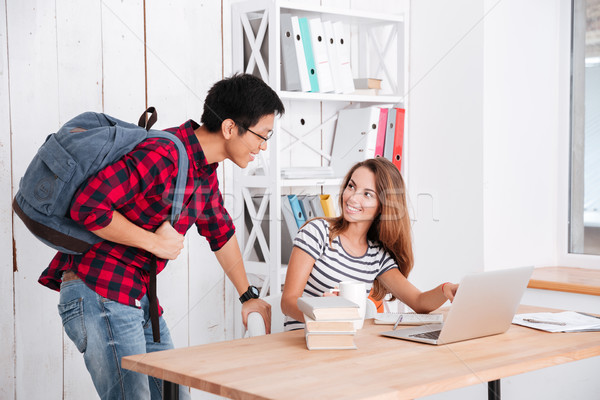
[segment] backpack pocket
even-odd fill
[[[20,190],[25,198],[33,208],[42,213],[48,215],[52,215],[57,206],[60,209],[62,202],[70,203],[72,193],[66,196],[61,193],[72,177],[78,164],[65,149],[60,144],[56,139],[54,135],[50,135],[45,143],[39,148],[38,152],[30,164],[20,184]]]

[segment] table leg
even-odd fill
[[[179,385],[169,381],[163,380],[163,399],[166,400],[179,400]]]
[[[488,383],[488,400],[500,400],[501,398],[501,383],[500,379],[496,379],[498,380],[490,381]]]

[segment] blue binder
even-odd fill
[[[306,62],[308,70],[311,87],[311,92],[319,92],[319,88],[317,75],[317,71],[313,53],[312,44],[310,36],[310,31],[307,18],[298,18],[300,28],[301,36],[305,54]]]
[[[296,195],[288,195],[289,202],[293,212],[296,223],[299,229],[306,221],[306,219],[301,207],[298,199]]]

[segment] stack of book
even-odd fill
[[[326,297],[302,297],[298,299],[298,307],[304,313],[305,323],[305,336],[308,350],[326,350],[349,349],[357,349],[356,345],[354,341],[355,330],[353,321],[360,318],[359,312],[359,308],[357,304],[339,296],[330,296]]]

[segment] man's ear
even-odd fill
[[[231,119],[228,118],[223,121],[221,125],[221,130],[223,137],[227,140],[231,139],[236,133],[235,131],[236,126],[235,122]]]

